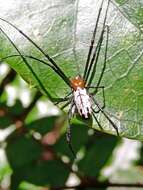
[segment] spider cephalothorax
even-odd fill
[[[70,82],[72,89],[76,91],[78,87],[79,88],[80,86],[81,89],[85,88],[86,82],[85,82],[83,78],[82,80],[82,77],[78,75],[79,76],[77,76],[74,78],[70,80]]]

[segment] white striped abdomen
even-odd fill
[[[74,101],[79,114],[83,117],[87,119],[89,118],[92,112],[91,105],[92,107],[91,102],[89,95],[88,96],[87,92],[85,88],[76,87],[78,88],[73,92],[74,96]]]

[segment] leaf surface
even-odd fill
[[[108,14],[107,22],[110,28],[109,38],[107,67],[101,85],[105,86],[106,109],[105,109],[111,118],[118,127],[121,135],[130,138],[142,140],[143,138],[142,126],[143,106],[143,79],[142,75],[143,71],[142,63],[143,59],[142,26],[143,21],[142,8],[143,6],[140,0],[129,1],[118,1],[110,3]],[[52,0],[40,2],[36,0],[34,2],[16,0],[15,6],[8,6],[7,2],[0,9],[0,16],[11,22],[23,31],[41,47],[45,52],[49,54],[63,71],[70,78],[83,73],[90,42],[99,6],[99,1],[73,1],[69,0],[51,1]],[[28,59],[28,64],[32,67],[33,74],[20,58],[10,58],[5,61],[8,63],[28,82],[30,86],[37,87],[46,94],[41,86],[41,83],[47,92],[48,97],[53,98],[64,97],[71,91],[68,85],[49,67],[38,62]],[[40,52],[18,32],[7,24],[1,21],[0,25],[20,50],[22,54],[31,55],[40,59],[46,60]],[[1,46],[0,51],[0,57],[17,54],[16,50],[4,36],[1,32],[0,37]],[[105,44],[105,38],[98,63],[97,70],[92,85],[96,85],[102,69]],[[116,134],[116,132],[102,114],[97,115],[97,116],[101,124],[106,132]],[[102,104],[102,94],[100,91],[96,96],[98,102]],[[93,121],[93,128],[99,129],[98,125]],[[102,23],[101,21],[99,25],[99,30],[101,29]],[[103,6],[103,14],[105,8]],[[98,40],[99,35],[97,35]]]

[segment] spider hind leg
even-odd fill
[[[99,111],[99,113],[100,111],[109,122],[115,130],[117,134],[117,136],[121,136],[119,134],[118,127],[117,126],[107,114],[101,107],[95,99],[93,96],[92,100],[93,99],[95,105],[98,107]],[[95,113],[95,111],[92,112]],[[98,118],[94,119],[97,121],[96,119]]]
[[[76,157],[76,155],[73,148],[71,141],[71,119],[74,115],[75,111],[75,105],[73,100],[72,99],[71,104],[68,114],[68,125],[66,135],[66,140],[70,150],[71,150],[71,151],[73,155],[75,159]]]

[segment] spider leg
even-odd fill
[[[103,128],[97,118],[95,114],[98,113],[93,110],[95,109],[92,109],[92,114],[100,129],[103,130]],[[100,110],[99,111],[100,113]]]
[[[57,70],[59,72],[59,76],[63,79],[68,86],[70,86],[70,81],[69,79],[62,70],[56,63],[48,54],[49,53],[47,53],[39,46],[29,37],[22,31],[10,22],[2,18],[0,18],[0,20],[1,20],[14,28],[16,29],[14,30],[16,30],[32,44],[37,48],[37,51],[38,49],[40,53],[41,52],[54,67],[56,71]],[[16,50],[18,49],[14,46]]]
[[[93,78],[95,76],[97,64],[98,62],[98,60],[100,53],[103,40],[104,32],[104,27],[101,34],[101,35],[99,39],[96,47],[94,51],[93,56],[90,63],[87,73],[87,78],[86,76],[85,81],[88,81],[88,85],[90,85]]]
[[[98,13],[97,18],[95,24],[96,22],[94,29],[91,40],[89,49],[87,58],[84,71],[83,78],[86,79],[87,75],[87,70],[88,72],[91,56],[92,52],[94,47],[95,39],[97,33],[98,23],[99,25],[99,20],[101,13],[104,0],[102,0]]]
[[[55,103],[53,104],[57,105],[62,102],[68,101],[70,99],[68,98],[57,98]]]
[[[118,128],[116,125],[105,112],[100,106],[97,102],[93,96],[93,100],[95,104],[99,109],[101,112],[101,114],[102,112],[105,117],[110,123],[116,131],[116,132],[119,137],[119,133]]]
[[[103,106],[102,104],[101,108],[104,109],[106,105],[105,98],[105,89],[104,88],[106,87],[102,86],[97,86],[99,87],[95,86],[90,86],[86,88],[88,88],[88,89],[92,88],[97,89],[97,93],[98,91],[98,89],[102,89],[103,101]],[[93,93],[91,93],[92,96],[96,95],[94,91]]]
[[[70,100],[64,104],[60,109],[62,110],[70,104],[71,100]]]
[[[37,75],[34,71],[31,66],[28,62],[26,58],[23,56],[21,52],[11,39],[2,29],[1,27],[0,30],[2,33],[3,33],[7,40],[9,40],[9,41],[16,50],[21,58],[22,60],[26,65],[33,75],[39,84],[44,93],[49,97],[51,98],[49,99],[52,99],[51,95],[50,95],[40,80]]]
[[[11,55],[1,58],[0,62],[1,61],[4,61],[6,59],[16,57],[21,57],[21,55],[22,55],[23,58],[33,59],[34,60],[42,63],[43,64],[47,65],[48,66],[52,69],[58,74],[58,70],[57,70],[52,66],[54,65],[51,65],[44,61],[35,57],[26,55],[23,54],[20,55],[16,54],[12,55]],[[61,102],[68,101],[69,100],[68,96],[70,96],[72,92],[71,91],[68,95],[63,98],[54,98],[56,99],[52,98],[51,99],[54,103],[55,101],[55,105],[59,104]]]
[[[107,18],[107,14],[109,6],[109,4],[110,0],[108,0],[107,3],[106,9],[105,13],[102,27],[99,38],[97,42],[97,44],[94,50],[92,57],[90,61],[89,66],[86,72],[86,77],[84,78],[86,82],[87,81],[88,81],[88,85],[90,85],[95,75],[96,71],[97,64],[98,62],[99,56],[101,49],[102,44],[103,42],[104,34],[106,26],[105,26]]]
[[[43,60],[30,55],[31,56],[22,54],[21,55],[15,54],[14,55],[10,55],[2,58],[1,59],[0,61],[4,61],[6,59],[10,58],[19,57],[23,56],[25,58],[32,59],[36,61],[41,62],[41,63],[46,65],[56,72],[60,77],[62,77],[60,71],[52,65]]]
[[[64,98],[59,98],[58,97],[57,102],[53,103],[56,105],[57,105],[62,102],[64,102],[70,100],[70,97],[69,96],[73,93],[72,92],[68,93]]]
[[[66,140],[70,150],[71,150],[71,151],[73,155],[75,159],[76,157],[76,155],[73,149],[71,141],[71,127],[70,123],[71,119],[74,115],[75,111],[75,106],[73,98],[71,99],[72,98],[68,98],[69,101],[64,104],[61,108],[62,109],[63,109],[69,105],[71,103],[68,113],[68,124],[66,134]],[[64,101],[68,101],[67,100],[67,98],[64,100],[64,97],[61,102],[61,100],[58,102],[57,103],[57,104]],[[67,96],[71,94],[70,92]]]
[[[106,43],[105,51],[104,56],[104,61],[102,70],[99,78],[97,83],[97,87],[100,86],[101,81],[102,79],[106,68],[107,56],[108,43],[109,33],[109,28],[110,27],[106,26],[107,30]],[[94,92],[96,93],[98,88],[96,88]]]
[[[68,125],[66,135],[66,140],[70,150],[71,150],[71,151],[73,155],[75,159],[76,157],[76,155],[73,149],[73,147],[71,141],[71,127],[70,123],[71,119],[73,116],[75,111],[75,107],[74,100],[72,100],[70,108],[68,114]]]

